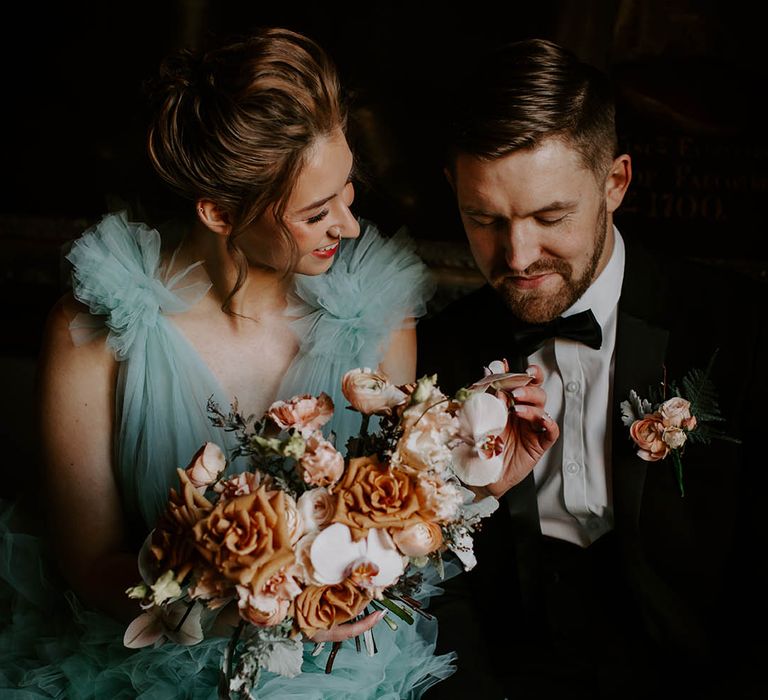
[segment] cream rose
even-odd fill
[[[329,523],[335,508],[335,500],[326,487],[317,487],[304,492],[298,499],[297,506],[300,515],[304,524],[305,530],[307,532],[318,530]]]
[[[408,396],[397,387],[391,384],[384,373],[374,371],[368,368],[357,368],[347,372],[342,379],[342,392],[353,408],[363,414],[391,415],[393,408],[405,402]]]
[[[681,428],[677,427],[667,427],[663,429],[662,438],[665,444],[672,449],[677,449],[683,446],[687,438],[685,431]]]
[[[690,407],[690,402],[679,397],[673,397],[662,404],[659,410],[661,417],[665,427],[674,427],[678,428],[682,427],[684,422],[691,418]]]
[[[419,557],[424,556],[438,549],[443,541],[442,532],[438,524],[424,521],[393,532],[393,540],[398,549],[404,554],[410,557]]]

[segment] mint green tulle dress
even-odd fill
[[[233,447],[231,435],[212,425],[205,406],[211,396],[225,409],[234,397],[225,396],[213,375],[173,322],[173,315],[185,312],[206,294],[210,285],[199,263],[180,270],[161,265],[161,239],[159,233],[120,214],[109,214],[74,243],[67,257],[72,266],[73,294],[91,310],[76,317],[71,326],[73,340],[79,344],[101,333],[119,361],[115,442],[116,475],[136,543],[141,542],[162,510],[177,473],[205,440],[215,441],[225,449]],[[189,648],[170,644],[130,651],[122,645],[124,625],[85,608],[61,582],[43,539],[20,531],[13,523],[13,508],[4,503],[0,515],[0,699],[23,699],[40,697],[157,700],[171,698],[216,699],[220,660],[226,639],[209,639]],[[279,399],[299,393],[330,393],[337,408],[328,429],[336,433],[338,447],[358,428],[360,415],[347,410],[338,385],[345,370],[359,366],[376,367],[389,334],[423,313],[432,287],[426,269],[403,234],[386,240],[372,225],[362,220],[360,238],[344,241],[329,272],[315,277],[296,275],[289,311],[301,347],[282,383]],[[265,672],[254,695],[255,699],[392,700],[419,698],[426,689],[452,673],[453,655],[435,656],[436,623],[418,617],[414,625],[401,624],[396,632],[380,624],[374,629],[378,653],[372,656],[357,652],[353,641],[345,642],[335,660],[332,674],[324,674],[328,650],[313,658],[311,644],[305,645],[303,673],[291,680]],[[248,464],[234,461],[228,469],[243,470]]]

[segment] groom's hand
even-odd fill
[[[546,395],[542,387],[543,375],[541,368],[536,365],[530,365],[526,371],[534,380],[525,387],[520,387],[511,392],[514,401],[505,432],[504,471],[500,479],[487,487],[488,492],[498,499],[511,488],[521,482],[531,472],[546,450],[554,444],[559,436],[559,426],[545,411]]]

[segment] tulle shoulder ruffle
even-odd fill
[[[358,431],[360,415],[344,409],[345,404],[339,381],[347,370],[357,367],[377,367],[381,360],[388,340],[394,331],[412,326],[415,319],[425,314],[427,302],[434,292],[435,284],[430,272],[415,252],[416,245],[403,228],[390,238],[385,238],[371,222],[360,218],[361,232],[359,238],[342,240],[337,260],[325,274],[314,276],[296,275],[287,313],[293,318],[291,326],[300,343],[300,350],[282,382],[278,396],[285,398],[301,393],[329,392],[336,408],[333,419],[326,427],[335,433],[337,447],[343,447],[349,437]]]
[[[106,215],[74,242],[66,257],[72,266],[73,294],[77,300],[88,306],[91,314],[79,314],[70,325],[74,343],[81,344],[106,327],[108,331],[108,343],[118,359],[124,359],[145,329],[154,327],[162,314],[181,313],[195,304],[211,287],[200,261],[175,272],[173,256],[167,265],[162,265],[160,234],[143,223],[128,221],[125,211]]]
[[[325,274],[313,276],[297,275],[288,314],[297,318],[292,324],[301,342],[301,350],[308,355],[355,356],[371,365],[376,359],[376,349],[395,330],[405,326],[408,319],[424,315],[427,302],[434,290],[434,283],[428,270],[415,251],[416,245],[403,228],[391,238],[384,238],[373,223],[360,219],[361,233],[358,239],[342,241],[337,260]]]

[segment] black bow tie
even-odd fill
[[[581,342],[595,349],[600,349],[602,342],[602,335],[601,328],[592,311],[588,310],[566,317],[559,317],[547,323],[541,324],[524,324],[513,333],[520,354],[526,356],[531,354],[542,346],[549,338],[558,337],[567,338]]]

